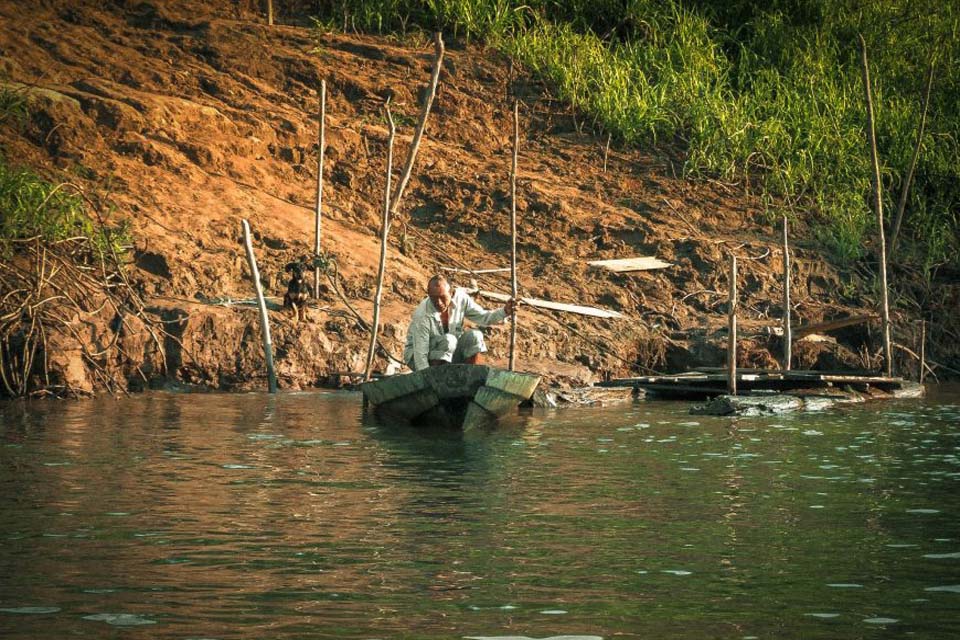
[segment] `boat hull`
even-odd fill
[[[540,376],[508,371],[482,365],[452,364],[429,368],[413,373],[383,378],[361,384],[361,390],[365,401],[378,417],[388,421],[421,426],[458,427],[466,429],[493,424],[506,415],[515,411],[518,405],[530,398],[540,381]]]

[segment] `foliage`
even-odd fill
[[[77,237],[85,238],[91,241],[94,248],[100,252],[113,252],[121,256],[129,240],[126,228],[108,229],[97,227],[88,215],[83,199],[66,185],[56,185],[45,180],[29,170],[12,168],[0,157],[0,257],[10,257],[18,243],[35,237],[49,244]]]
[[[875,235],[869,203],[870,173],[866,142],[863,88],[856,34],[862,33],[869,45],[886,216],[894,213],[919,127],[922,86],[926,68],[936,56],[936,73],[928,123],[903,230],[905,257],[929,269],[960,258],[960,76],[954,72],[960,62],[960,5],[932,0],[772,0],[766,3],[735,0],[333,0],[317,5],[322,20],[342,17],[346,28],[374,32],[442,29],[456,36],[481,39],[500,48],[550,82],[558,94],[592,119],[595,126],[632,145],[679,140],[687,149],[686,172],[736,180],[778,199],[795,214],[819,223],[823,241],[843,258],[856,259]]]
[[[27,98],[24,92],[4,85],[0,82],[0,124],[10,121],[19,124],[25,120],[27,115]]]

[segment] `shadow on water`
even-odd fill
[[[365,433],[376,443],[385,456],[381,462],[385,467],[404,472],[407,477],[427,483],[450,484],[452,478],[470,477],[474,482],[484,480],[497,462],[493,459],[502,447],[522,434],[526,426],[526,419],[521,416],[491,428],[471,429],[467,431],[442,427],[425,427],[391,423],[376,416],[371,411],[363,411],[362,424]]]

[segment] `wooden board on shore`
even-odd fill
[[[601,318],[624,318],[623,314],[613,310],[577,305],[556,302],[531,298],[521,297],[520,299],[523,304],[539,308]],[[483,297],[503,302],[509,301],[510,295],[481,290],[477,293]]]
[[[591,267],[600,268],[615,272],[629,272],[660,269],[672,266],[672,263],[666,262],[652,256],[640,256],[631,258],[589,261],[588,263]]]
[[[798,339],[808,335],[816,334],[865,323],[873,321],[879,320],[879,316],[873,314],[869,315],[857,316],[844,318],[803,326],[793,328],[793,338]]]

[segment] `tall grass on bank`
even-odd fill
[[[28,170],[12,168],[0,157],[0,236],[0,257],[10,257],[17,243],[34,238],[47,242],[56,242],[80,235],[92,239],[100,237],[86,213],[82,199],[61,186],[50,183]]]
[[[111,229],[102,229],[91,219],[84,201],[69,185],[52,183],[28,169],[9,166],[0,147],[0,258],[10,258],[24,241],[37,239],[44,243],[53,243],[79,237],[88,240],[93,250],[123,255],[129,242],[129,236],[125,225]],[[25,92],[0,85],[0,126],[20,126],[29,115],[29,100]]]
[[[320,7],[323,20],[350,13],[352,28],[378,32],[437,27],[470,38],[481,38],[519,60],[552,85],[558,94],[593,119],[596,126],[632,145],[680,140],[687,149],[686,173],[717,176],[749,185],[798,217],[814,217],[824,242],[841,258],[856,259],[873,238],[868,200],[870,186],[863,97],[856,50],[856,33],[863,33],[871,50],[886,212],[893,212],[905,176],[920,119],[921,84],[927,64],[936,52],[939,64],[929,122],[905,221],[906,258],[928,271],[946,262],[960,267],[960,73],[960,5],[929,0],[881,0],[866,4],[853,0],[772,0],[764,4],[733,0],[354,0],[335,0]]]

